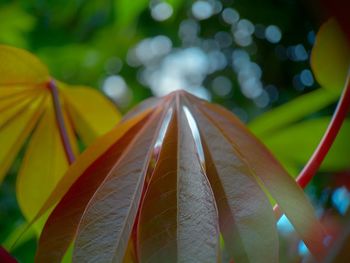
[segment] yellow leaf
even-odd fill
[[[0,89],[0,100],[9,99],[15,97],[27,96],[30,92],[30,94],[34,91],[38,91],[40,90],[32,86],[28,87],[25,85],[14,85],[2,86],[0,83],[1,88]]]
[[[41,217],[59,201],[71,186],[77,179],[89,166],[89,165],[95,161],[104,153],[110,148],[113,143],[121,139],[129,129],[137,124],[147,117],[150,113],[151,109],[146,109],[145,111],[124,121],[119,124],[113,129],[103,136],[99,138],[95,141],[81,154],[76,162],[71,165],[65,174],[62,178],[57,184],[55,188],[33,220],[33,222]]]
[[[1,112],[0,121],[1,123],[1,120],[5,119],[4,114],[8,114],[8,112],[14,111],[14,109],[19,107],[19,105],[23,104],[25,101],[28,102],[34,98],[31,96],[27,96],[29,95],[25,93],[23,94],[19,94],[15,96],[9,96],[7,99],[0,103],[0,114]],[[1,101],[1,97],[0,99]]]
[[[24,143],[28,139],[28,147],[17,179],[17,196],[20,207],[27,219],[31,220],[46,201],[51,192],[64,174],[68,167],[68,158],[62,138],[62,133],[67,133],[71,144],[72,151],[77,155],[77,133],[87,143],[91,142],[98,136],[110,130],[120,119],[120,115],[110,102],[95,90],[79,87],[71,91],[69,86],[60,83],[61,88],[57,88],[60,107],[55,107],[51,90],[54,80],[50,75],[46,66],[38,59],[27,51],[8,46],[0,45],[0,175],[0,183],[4,177]],[[57,115],[63,116],[64,125],[58,126]],[[63,132],[62,126],[65,126],[65,132]],[[29,140],[30,134],[34,134]]]
[[[28,52],[24,50],[8,46],[0,45],[0,85],[23,84],[34,85],[42,83],[49,80],[49,74],[48,70],[36,57],[32,55]]]
[[[41,113],[43,106],[43,98],[39,98],[30,104],[29,104],[21,111],[16,115],[16,119],[12,119],[0,126],[0,140],[1,144],[0,151],[0,182],[1,182],[6,172],[10,166],[17,154],[28,135],[35,125]]]
[[[19,101],[15,104],[11,105],[12,101],[9,101],[10,107],[5,107],[7,103],[3,103],[1,112],[0,121],[0,127],[4,127],[24,111],[29,107],[30,103],[34,100],[31,98],[27,98],[27,99]]]
[[[350,63],[350,51],[346,37],[335,19],[331,19],[322,25],[317,35],[316,41],[311,54],[311,65],[315,76],[319,83],[326,88],[340,91],[343,89],[348,72]]]
[[[33,218],[65,172],[69,166],[57,127],[54,110],[48,102],[46,105],[45,111],[36,128],[28,146],[23,162],[21,166],[17,183],[17,197],[19,205],[25,216],[29,219]],[[76,145],[76,140],[72,135],[72,129],[68,124],[67,126],[71,135],[70,137],[72,145]]]
[[[86,144],[90,144],[94,139],[112,129],[120,119],[121,115],[116,110],[112,103],[105,98],[96,90],[83,87],[74,87],[70,88],[63,88],[62,92],[67,102],[68,110],[73,121],[76,130]]]
[[[178,91],[161,98],[157,105],[144,111],[135,110],[112,131],[94,142],[77,160],[70,168],[58,185],[41,212],[57,204],[47,220],[38,244],[35,262],[60,262],[70,245],[74,241],[73,261],[82,262],[87,261],[120,262],[133,260],[128,254],[128,242],[134,237],[133,244],[137,250],[137,260],[162,262],[167,259],[219,262],[219,229],[225,240],[225,248],[230,250],[232,257],[240,262],[278,262],[278,238],[275,219],[265,191],[274,197],[316,259],[320,260],[326,252],[324,241],[327,236],[316,217],[311,204],[302,190],[267,150],[230,111],[208,103],[182,91]],[[133,126],[125,125],[145,113],[149,115]]]

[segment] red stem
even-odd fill
[[[303,169],[300,173],[296,180],[299,185],[303,188],[305,188],[315,175],[318,170],[331,147],[345,119],[347,113],[350,107],[350,76],[348,75],[345,88],[344,89],[329,125],[324,135],[316,149],[311,157]],[[277,220],[281,217],[282,214],[277,204],[274,209]]]
[[[331,121],[321,141],[310,159],[304,168],[299,175],[296,180],[299,185],[303,188],[308,184],[316,173],[322,163],[333,143],[340,129],[348,111],[350,107],[350,85],[349,78],[347,78],[346,86],[339,101],[336,109],[334,113]]]
[[[8,252],[1,246],[0,247],[0,261],[3,263],[18,263],[18,261]]]
[[[59,100],[59,95],[57,87],[53,79],[48,83],[48,87],[51,93],[52,97],[53,104],[55,111],[56,121],[58,126],[61,139],[66,155],[69,164],[71,164],[74,162],[75,158],[70,142],[67,130],[65,124],[62,109],[61,104]]]

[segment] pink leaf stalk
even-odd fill
[[[332,118],[324,135],[316,149],[311,157],[303,169],[298,176],[296,180],[299,185],[303,188],[305,188],[315,175],[318,170],[336,138],[345,119],[350,107],[350,76],[348,75],[345,87],[340,98]],[[280,210],[277,204],[274,209],[277,220],[282,216],[282,212]]]
[[[56,120],[58,126],[61,139],[63,144],[67,159],[69,164],[71,164],[74,162],[75,158],[69,138],[68,134],[64,120],[62,108],[61,104],[59,100],[59,93],[56,85],[53,79],[48,83],[48,87],[51,93],[55,112]]]

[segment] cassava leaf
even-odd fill
[[[145,100],[137,105],[127,113],[124,115],[121,121],[122,122],[123,122],[143,113],[144,112],[155,107],[160,103],[160,99],[153,97],[152,97]]]
[[[149,162],[153,153],[153,149],[160,127],[160,121],[162,112],[155,112],[139,134],[134,138],[126,149],[121,157],[108,173],[106,177],[96,191],[86,207],[79,225],[73,255],[73,260],[80,262],[84,261],[88,257],[95,262],[121,262],[124,256],[125,252],[141,199],[142,190],[144,186],[146,176]],[[98,255],[94,252],[99,251]]]
[[[219,252],[219,230],[217,210],[213,194],[197,153],[195,143],[183,109],[179,108],[172,108],[172,116],[165,136],[157,163],[146,192],[144,201],[140,210],[140,218],[138,224],[138,233],[137,240],[140,262],[217,262]]]
[[[315,44],[312,50],[311,57],[311,64],[314,75],[320,84],[324,87],[330,89],[339,93],[344,87],[350,64],[350,48],[346,37],[342,30],[335,19],[330,19],[322,25],[317,35]]]
[[[278,162],[274,158],[264,145],[262,145],[234,115],[230,112],[221,107],[204,102],[198,104],[198,108],[212,121],[231,142],[241,154],[255,174],[258,179],[280,206],[291,222],[314,256],[321,257],[324,252],[323,240],[327,237],[320,224],[316,218],[314,212],[310,203],[300,187],[292,179]]]
[[[68,167],[68,161],[64,151],[56,121],[52,99],[48,85],[53,79],[49,74],[47,67],[40,62],[36,57],[26,51],[12,47],[0,45],[0,168],[0,182],[1,182],[25,141],[30,138],[29,146],[24,158],[17,181],[17,195],[19,204],[26,218],[30,220],[36,214]],[[119,119],[120,115],[113,107],[109,101],[91,89],[78,87],[63,88],[64,84],[59,83],[60,102],[65,120],[65,125],[69,134],[72,147],[77,152],[75,130],[79,135],[87,145],[95,138],[111,129]],[[86,98],[78,99],[78,94]],[[96,104],[91,105],[90,99]],[[84,116],[81,111],[86,111]]]
[[[238,262],[278,262],[278,238],[273,211],[267,197],[259,185],[257,181],[250,165],[246,161],[238,149],[236,149],[226,134],[220,130],[220,125],[216,126],[210,119],[200,112],[196,114],[203,142],[206,161],[206,170],[216,198],[220,219],[220,226],[225,243],[225,246],[233,258]]]
[[[223,108],[198,99],[184,92],[175,92],[153,103],[146,103],[136,109],[110,133],[100,139],[79,158],[62,179],[61,195],[64,188],[69,190],[58,203],[47,221],[40,239],[35,262],[59,262],[70,244],[74,242],[73,262],[126,262],[130,260],[137,262],[209,262],[220,261],[219,240],[219,230],[222,235],[226,246],[234,260],[238,262],[278,262],[278,242],[272,208],[268,201],[268,194],[274,197],[312,253],[317,258],[322,258],[324,251],[323,241],[326,236],[321,225],[316,218],[312,207],[302,190],[268,151],[233,114]],[[194,129],[194,125],[184,112],[184,108],[188,109],[198,127],[199,133]],[[47,208],[59,200],[60,195],[56,193]],[[104,145],[97,155],[92,148]],[[199,143],[204,150],[204,159],[200,152]],[[165,126],[164,138],[160,131]],[[75,179],[66,179],[72,175]],[[89,154],[95,155],[90,159]]]
[[[66,174],[58,184],[46,203],[38,214],[37,218],[41,216],[57,202],[61,199],[59,203],[55,208],[47,221],[44,229],[39,241],[39,245],[36,257],[36,262],[59,262],[72,241],[75,235],[85,207],[107,175],[110,170],[120,158],[123,152],[127,147],[129,143],[144,125],[149,114],[145,113],[122,123],[103,137],[99,139],[88,148],[69,169]]]
[[[58,202],[72,185],[88,167],[100,157],[111,147],[112,143],[114,143],[121,139],[129,130],[134,129],[133,127],[147,118],[150,112],[146,110],[138,115],[120,123],[122,124],[114,128],[104,136],[90,145],[80,156],[77,162],[74,163],[62,178],[57,185],[54,190],[49,197],[36,216],[36,220],[41,216]]]

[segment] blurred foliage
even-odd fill
[[[167,21],[159,22],[151,18],[149,5],[153,2],[142,0],[128,1],[124,0],[92,1],[18,1],[14,2],[2,0],[0,4],[0,12],[2,20],[0,27],[0,41],[5,44],[28,49],[40,57],[48,66],[54,77],[71,84],[84,84],[100,88],[105,78],[112,74],[120,74],[125,78],[133,94],[132,101],[125,110],[145,98],[151,95],[151,91],[138,81],[139,68],[132,67],[125,63],[128,51],[142,39],[159,35],[164,35],[170,38],[176,47],[181,47],[181,40],[178,33],[180,23],[186,19],[192,18],[191,11],[192,1],[172,0],[167,1],[173,6],[173,14]],[[307,59],[296,62],[287,58],[286,54],[288,46],[302,44],[309,53],[312,45],[313,24],[305,8],[301,2],[288,0],[271,0],[267,1],[251,0],[239,0],[235,1],[223,0],[222,7],[232,7],[239,11],[241,17],[250,20],[255,24],[267,26],[272,23],[278,26],[283,33],[282,41],[278,45],[274,45],[262,39],[258,38],[247,50],[252,50],[252,59],[263,68],[263,78],[265,85],[272,84],[280,90],[279,99],[273,102],[271,106],[281,104],[304,91],[291,88],[291,84],[294,76],[304,69],[309,67]],[[261,110],[256,108],[254,104],[238,92],[233,92],[223,98],[213,94],[213,100],[221,103],[230,108],[244,107],[250,118],[259,114]],[[219,15],[214,15],[208,19],[200,21],[200,39],[212,39],[217,32],[230,31],[230,27],[224,23]],[[204,85],[210,89],[212,80],[218,75],[228,76],[234,83],[234,89],[238,84],[236,78],[229,67],[206,78]],[[114,72],[109,68],[116,58],[121,59],[122,63],[121,69]],[[232,50],[227,48],[226,52]]]
[[[320,141],[330,121],[330,118],[324,117],[325,118],[320,118],[308,120],[292,125],[286,129],[276,133],[272,133],[269,137],[263,140],[269,148],[272,149],[276,156],[283,160],[286,159],[294,163],[296,167],[302,167],[308,160]],[[346,142],[350,131],[350,122],[346,120],[329,153],[325,159],[319,171],[337,171],[344,170],[349,168],[349,146]]]
[[[316,39],[316,40],[311,59],[311,63],[313,67],[317,80],[326,88],[334,90],[342,90],[346,80],[349,68],[350,60],[350,52],[345,34],[343,34],[340,27],[335,19],[330,19],[321,27]]]
[[[120,76],[126,81],[127,91],[121,101],[112,98],[123,112],[155,92],[142,77],[165,63],[168,55],[193,47],[199,48],[206,54],[211,53],[211,45],[225,57],[226,65],[214,71],[205,73],[200,85],[210,94],[211,100],[224,106],[236,113],[245,123],[256,118],[251,124],[252,129],[277,155],[291,173],[296,175],[310,155],[322,134],[333,111],[337,96],[324,90],[315,82],[310,70],[309,57],[320,22],[315,18],[319,15],[314,13],[318,8],[307,1],[283,0],[210,0],[200,1],[168,0],[164,1],[126,0],[55,1],[51,0],[16,1],[0,0],[0,43],[27,49],[37,55],[49,68],[54,77],[68,83],[86,85],[102,90],[107,79],[112,76]],[[13,167],[0,189],[0,242],[6,244],[14,237],[9,234],[25,222],[15,200],[15,178],[18,168],[18,162]],[[261,79],[263,94],[269,98],[267,102],[263,97],[249,98],[242,91],[239,73],[232,65],[234,61],[232,53],[237,50],[249,53],[249,59],[261,69]],[[130,63],[130,54],[146,39],[152,39],[161,35],[171,40],[172,50],[149,63]],[[349,144],[346,134],[349,129],[349,122],[344,128],[322,169],[328,175],[349,168],[347,160]],[[222,15],[226,8],[234,8],[239,14],[240,19],[247,20],[255,26],[252,43],[246,46],[237,44],[234,38],[235,26],[225,22]],[[318,206],[331,207],[332,189],[327,192],[322,190],[330,185],[332,180],[330,175],[321,183],[314,180],[307,190]],[[34,255],[35,239],[31,237],[11,251],[22,262],[31,262]],[[216,7],[217,12],[204,19],[199,19],[194,15],[193,8],[195,2],[207,2]],[[168,3],[171,7],[172,14],[166,19],[159,21],[151,14],[162,1]],[[282,34],[281,39],[274,43],[268,41],[264,35],[269,25],[277,26]],[[191,41],[186,40],[181,33],[185,22],[197,28]],[[217,92],[216,83],[224,78],[229,80],[229,90],[224,94]],[[220,36],[219,32],[229,33],[232,43],[218,48]],[[297,250],[297,244],[293,251]]]

